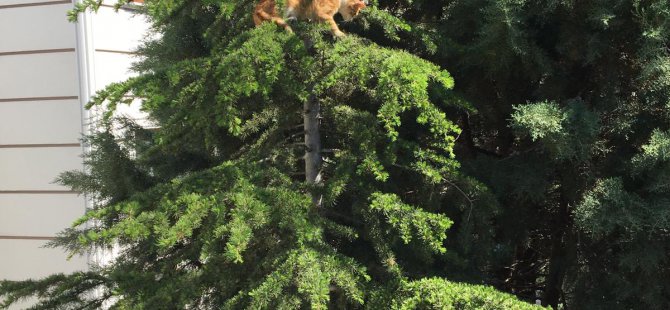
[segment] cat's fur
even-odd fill
[[[330,25],[333,35],[340,37],[345,35],[339,28],[334,19],[335,14],[339,12],[346,21],[353,19],[360,11],[366,7],[366,0],[286,0],[286,5],[285,14],[287,18],[291,18],[307,20],[312,20],[320,22],[326,22]],[[276,4],[274,0],[260,0],[254,11],[253,18],[254,22],[257,26],[266,21],[271,21],[291,32],[291,27],[278,15]]]

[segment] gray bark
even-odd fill
[[[305,164],[306,182],[311,185],[316,186],[321,183],[321,176],[322,156],[321,151],[322,147],[320,137],[319,124],[320,104],[318,99],[313,93],[304,104],[304,123],[305,145],[306,149],[304,158]],[[322,196],[317,193],[313,192],[312,197],[313,202],[316,207],[320,207],[322,203]]]

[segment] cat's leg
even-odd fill
[[[257,18],[264,21],[271,21],[280,26],[284,28],[287,32],[292,33],[293,33],[292,29],[291,28],[282,18],[268,14],[265,10],[261,9],[257,9],[255,12],[255,19]]]
[[[272,20],[273,22],[282,27],[288,32],[291,33],[293,33],[292,28],[281,18],[277,17],[273,17]]]
[[[292,7],[287,7],[285,14],[286,21],[287,20],[297,20],[297,14],[294,8]]]
[[[332,34],[337,37],[344,37],[346,34],[340,30],[337,24],[334,19],[334,15],[321,15],[320,17],[323,21],[327,22],[330,26]]]

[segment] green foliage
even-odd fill
[[[627,233],[638,233],[643,229],[644,221],[650,220],[640,216],[640,212],[644,212],[644,207],[641,202],[639,197],[626,192],[621,179],[609,179],[601,181],[590,192],[586,193],[584,199],[575,211],[575,217],[579,226],[590,234],[600,237],[612,233],[619,228],[625,229]]]
[[[367,19],[361,32],[383,45],[406,50],[429,59],[447,69],[457,81],[452,97],[465,99],[476,111],[458,112],[458,123],[463,130],[455,149],[463,172],[481,182],[489,191],[479,191],[474,196],[474,205],[482,212],[469,219],[479,225],[491,220],[493,232],[481,229],[467,231],[477,236],[493,236],[492,246],[468,253],[452,236],[448,240],[450,252],[481,258],[482,265],[449,260],[448,265],[455,275],[500,284],[504,289],[529,299],[540,293],[543,304],[572,309],[621,309],[638,308],[663,309],[669,306],[667,283],[669,272],[666,225],[668,177],[665,146],[669,125],[670,82],[668,71],[670,32],[670,4],[666,1],[602,0],[490,1],[429,1],[416,0],[409,2],[379,1],[379,8],[403,20],[405,27],[394,34],[402,40],[393,41],[382,35],[387,27],[381,18]],[[465,221],[447,212],[454,223],[452,230],[460,230]],[[481,208],[477,199],[489,199],[495,207]]]
[[[465,106],[462,101],[452,103],[454,82],[450,74],[438,65],[403,50],[388,48],[354,35],[333,41],[324,26],[301,22],[292,25],[298,35],[285,32],[270,22],[253,29],[249,19],[253,3],[244,1],[216,1],[148,0],[142,9],[159,34],[138,49],[144,58],[133,66],[138,76],[112,85],[96,94],[89,107],[104,106],[108,111],[99,125],[101,130],[86,138],[93,150],[86,155],[87,171],[65,172],[58,181],[96,199],[94,205],[68,229],[62,232],[50,246],[65,248],[73,255],[114,248],[122,252],[107,265],[95,267],[91,272],[55,276],[38,281],[0,282],[0,294],[8,304],[35,295],[43,300],[34,309],[93,308],[105,304],[114,309],[328,309],[373,308],[372,293],[423,275],[447,276],[441,269],[427,274],[419,269],[445,259],[447,234],[453,223],[443,203],[453,201],[458,208],[450,211],[457,215],[473,194],[486,191],[480,184],[460,174],[454,148],[461,131],[449,115],[449,107]],[[313,186],[304,182],[305,129],[303,105],[313,97],[322,105],[319,117],[323,150],[322,180]],[[120,104],[127,104],[129,95],[144,98],[142,108],[159,127],[148,131],[127,120],[114,118],[112,111]],[[371,8],[364,14],[369,24],[384,23],[387,39],[397,42],[402,31],[413,31],[409,25],[386,11]],[[70,17],[99,6],[99,1],[78,3]],[[508,305],[507,299],[492,299],[492,304]],[[413,282],[411,290],[422,290],[422,282]],[[323,198],[323,204],[314,204],[314,195]],[[492,289],[481,294],[497,296]]]
[[[657,167],[665,165],[670,161],[670,133],[657,130],[652,133],[649,143],[642,146],[642,151],[633,158],[632,161],[635,172],[640,172],[652,170]]]
[[[370,209],[374,212],[378,212],[382,214],[390,225],[399,232],[400,236],[405,243],[409,243],[413,236],[417,236],[435,252],[444,252],[447,250],[442,246],[443,242],[446,237],[446,232],[452,223],[448,218],[435,214],[425,212],[403,203],[397,196],[388,194],[374,193],[371,197]]]
[[[404,282],[399,289],[385,294],[378,294],[373,301],[377,309],[381,308],[402,310],[419,309],[472,309],[505,310],[544,309],[541,307],[522,302],[512,295],[499,292],[492,288],[478,285],[452,283],[438,278],[431,278],[409,282]]]
[[[357,19],[339,25],[351,36],[333,41],[324,25],[291,21],[295,36],[269,23],[253,29],[250,19],[253,1],[222,1],[148,0],[142,8],[161,35],[139,48],[144,59],[134,66],[139,76],[101,91],[92,104],[115,108],[129,94],[145,98],[143,107],[161,128],[152,133],[123,122],[124,135],[108,130],[89,138],[95,147],[88,157],[90,171],[65,173],[60,181],[99,199],[99,204],[54,243],[75,253],[120,244],[125,253],[96,274],[106,278],[99,290],[117,298],[116,307],[206,308],[225,304],[230,308],[384,308],[384,302],[417,307],[449,308],[465,300],[472,307],[524,307],[486,288],[463,286],[445,280],[487,284],[557,309],[665,309],[669,306],[670,251],[668,238],[670,91],[670,4],[666,1],[604,0],[488,0],[454,1],[450,0],[374,1]],[[321,105],[319,117],[323,149],[322,182],[311,187],[303,183],[303,103],[315,97]],[[22,297],[48,282],[3,283],[5,297],[21,285]],[[97,1],[83,2],[72,14],[96,7]],[[312,206],[312,194],[323,198],[319,207]],[[109,115],[103,127],[120,123]],[[82,225],[90,220],[101,224],[93,227]]]
[[[86,1],[77,2],[75,5],[73,10],[68,12],[68,20],[72,22],[73,22],[77,21],[79,13],[84,13],[88,9],[95,12],[97,11],[102,3],[102,0],[84,0]]]
[[[512,115],[512,126],[519,131],[528,133],[533,141],[541,140],[543,145],[558,160],[587,161],[597,146],[596,139],[600,129],[598,116],[592,112],[580,101],[572,101],[563,110],[555,103],[545,102],[514,107],[515,111]]]
[[[34,296],[40,298],[39,302],[30,308],[36,310],[41,309],[45,310],[50,309],[66,309],[75,307],[79,309],[100,309],[105,298],[90,298],[87,293],[109,284],[109,279],[95,272],[79,272],[68,275],[59,274],[50,276],[38,281],[31,280],[20,282],[14,282],[4,281],[0,282],[0,292],[11,292],[13,293],[4,295],[0,307],[5,308],[22,299]]]
[[[556,103],[546,102],[540,102],[542,103],[529,104],[515,107],[515,112],[512,116],[512,123],[514,127],[520,130],[522,129],[526,130],[534,141],[553,135],[559,134],[563,132],[563,123],[567,117],[564,112],[560,109]]]
[[[617,302],[621,303],[639,296],[660,306],[666,298],[667,288],[654,284],[664,281],[665,274],[662,267],[667,263],[668,239],[667,231],[670,227],[670,211],[667,207],[669,199],[668,192],[668,172],[670,167],[667,152],[670,140],[666,132],[654,131],[648,143],[642,146],[641,151],[630,161],[631,173],[626,180],[622,177],[599,180],[592,189],[585,193],[584,198],[574,211],[577,227],[595,244],[602,245],[606,244],[609,248],[617,251],[618,255],[611,257],[611,261],[619,270],[612,274],[597,269],[590,272],[603,282],[615,288],[616,297],[611,297]],[[615,284],[622,279],[641,282],[637,286],[624,288]]]

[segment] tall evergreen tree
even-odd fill
[[[447,71],[408,52],[384,47],[354,35],[334,41],[322,25],[296,23],[296,36],[272,24],[251,28],[252,1],[202,0],[147,0],[143,9],[161,37],[146,43],[140,50],[143,59],[134,66],[139,76],[100,91],[92,103],[113,111],[115,105],[126,103],[128,95],[143,98],[143,108],[160,127],[150,131],[108,114],[100,123],[101,130],[85,140],[93,148],[86,158],[90,171],[63,173],[60,182],[95,199],[95,206],[51,244],[77,254],[116,247],[121,253],[109,264],[89,271],[19,282],[0,281],[0,293],[6,306],[31,295],[40,298],[34,309],[209,309],[391,308],[400,309],[530,309],[536,307],[489,288],[446,281],[445,261],[467,263],[463,258],[450,258],[444,242],[452,222],[446,214],[461,215],[461,244],[492,241],[487,230],[479,227],[486,218],[484,208],[493,198],[479,183],[461,174],[453,150],[461,130],[446,115],[464,108],[450,90],[455,83]],[[392,42],[403,21],[383,10],[371,9],[365,20],[384,26],[383,37]],[[77,6],[72,16],[90,7],[95,8],[101,1],[88,0]]]

